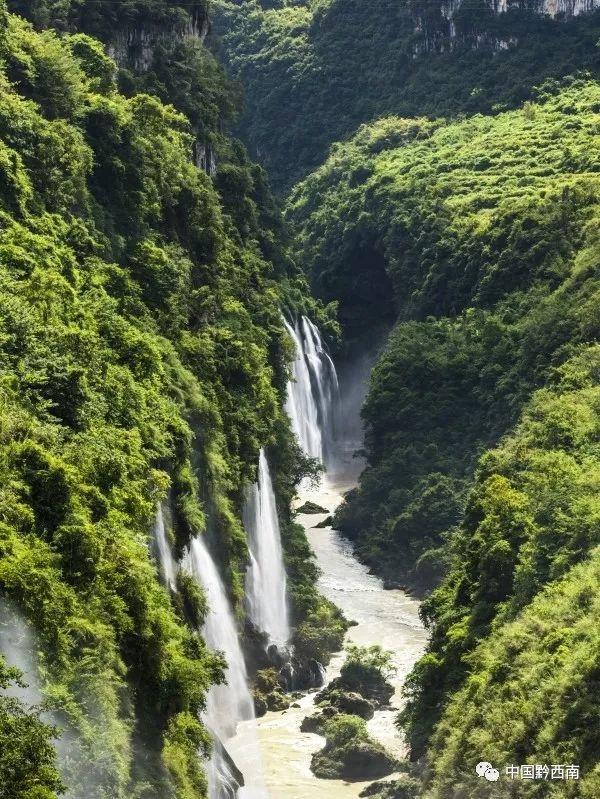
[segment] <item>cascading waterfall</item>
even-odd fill
[[[339,399],[339,383],[337,373],[333,361],[325,349],[318,328],[311,320],[303,315],[302,323],[305,345],[305,355],[313,375],[316,387],[321,428],[324,433],[323,437],[326,443],[331,443],[335,436],[335,413]]]
[[[237,771],[223,744],[236,733],[237,724],[254,719],[254,704],[249,690],[246,668],[235,622],[225,589],[215,564],[204,542],[198,538],[194,538],[182,564],[204,589],[209,607],[202,632],[204,639],[209,647],[223,653],[227,666],[225,675],[227,683],[212,686],[208,693],[203,720],[215,739],[211,761],[208,768],[209,788],[209,799],[233,799],[237,795],[241,776]],[[257,740],[247,758],[252,761],[252,784],[239,792],[239,796],[255,799],[266,797],[260,780],[261,766]]]
[[[216,566],[203,540],[194,538],[180,566],[174,558],[169,544],[165,526],[165,509],[158,503],[154,526],[155,550],[163,583],[173,591],[177,590],[176,576],[179,568],[185,569],[205,591],[209,609],[201,633],[207,645],[212,649],[222,653],[226,662],[225,683],[212,686],[208,693],[202,720],[213,736],[213,750],[207,769],[210,799],[266,799],[260,776],[262,770],[257,740],[251,742],[247,755],[252,778],[248,786],[244,787],[244,777],[226,750],[227,740],[234,736],[239,722],[254,720],[254,705],[248,686],[248,680],[237,628],[226,592]]]
[[[331,458],[335,436],[335,411],[339,397],[339,385],[335,367],[324,346],[318,329],[305,315],[292,326],[284,319],[286,330],[293,340],[296,348],[296,357],[292,365],[292,378],[287,387],[286,409],[294,431],[305,453],[325,464]]]
[[[185,555],[184,566],[204,589],[208,604],[208,611],[202,632],[204,640],[210,648],[222,652],[227,663],[226,676],[226,684],[213,686],[209,692],[207,703],[207,716],[212,730],[224,740],[234,734],[236,726],[239,721],[253,718],[254,714],[252,699],[248,688],[246,668],[238,636],[238,632],[224,586],[214,562],[203,540],[194,537],[191,542],[189,552]]]
[[[286,577],[276,503],[267,459],[262,448],[259,455],[258,481],[247,489],[243,515],[243,520],[248,538],[250,561],[246,577],[246,598],[249,617],[255,627],[267,635],[269,642],[283,649],[288,643],[290,636],[286,589]]]
[[[159,567],[161,577],[165,585],[175,592],[176,589],[176,579],[177,565],[170,548],[166,533],[164,517],[164,510],[161,504],[158,502],[155,519],[154,528],[154,539]]]

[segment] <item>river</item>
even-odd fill
[[[402,704],[401,689],[406,677],[425,648],[426,634],[419,618],[419,602],[401,590],[384,590],[382,582],[354,557],[351,545],[332,528],[314,528],[325,516],[299,514],[296,519],[304,526],[321,571],[319,586],[321,593],[337,605],[349,620],[356,622],[349,630],[345,641],[363,645],[378,644],[393,652],[395,693],[390,710],[378,711],[368,725],[370,733],[397,755],[404,754],[403,740],[393,722]],[[236,737],[227,744],[231,754],[243,771],[253,736],[248,725],[258,725],[264,779],[270,799],[356,799],[367,783],[350,783],[339,780],[324,780],[316,778],[310,770],[311,755],[323,746],[324,740],[320,735],[300,732],[302,719],[313,712],[315,691],[298,700],[299,706],[280,712],[270,712],[256,721],[240,724]],[[343,494],[355,484],[355,475],[348,468],[343,474],[325,475],[320,486],[304,488],[298,499],[298,507],[309,499],[331,512],[340,504]],[[343,659],[343,653],[334,656],[327,670],[328,681],[338,675]],[[243,795],[252,796],[252,789]]]

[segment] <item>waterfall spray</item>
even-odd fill
[[[157,502],[157,507],[154,525],[154,539],[161,578],[164,584],[171,590],[176,591],[176,580],[177,564],[172,554],[170,546],[167,538],[164,519],[164,510],[161,504]]]
[[[183,564],[186,569],[205,590],[209,608],[202,631],[204,639],[209,647],[222,653],[226,662],[225,684],[212,686],[208,693],[203,720],[215,739],[210,763],[208,768],[209,788],[209,799],[231,799],[236,796],[241,777],[225,749],[224,743],[236,733],[237,724],[254,719],[254,705],[248,686],[247,674],[237,629],[229,601],[217,568],[204,542],[196,537],[191,543]],[[252,770],[252,784],[240,791],[240,796],[256,799],[261,799],[265,796],[261,781],[262,768],[257,740],[254,740],[249,754]]]
[[[292,326],[284,319],[285,328],[294,342],[297,356],[292,364],[292,378],[287,387],[286,409],[293,429],[304,452],[324,463],[332,456],[333,446],[335,437],[336,409],[339,398],[339,385],[335,367],[323,344],[318,328],[305,315]]]
[[[276,504],[268,463],[262,448],[259,455],[258,481],[247,489],[243,517],[243,521],[248,537],[250,561],[246,577],[246,597],[249,617],[257,629],[267,634],[269,642],[283,648],[288,643],[290,636],[286,591],[286,578]]]

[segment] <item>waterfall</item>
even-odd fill
[[[331,457],[335,435],[335,411],[339,396],[339,386],[335,367],[323,344],[318,328],[305,315],[292,326],[284,318],[284,324],[288,333],[295,343],[296,357],[292,365],[292,378],[287,387],[286,409],[294,431],[304,452],[324,463]]]
[[[262,448],[259,455],[258,481],[247,489],[243,515],[243,520],[248,539],[250,562],[246,576],[246,598],[249,617],[257,629],[267,634],[269,642],[284,648],[290,637],[286,590],[286,578],[276,504],[268,463]]]
[[[67,716],[56,709],[45,708],[40,715],[42,721],[58,730],[58,737],[52,740],[56,753],[56,764],[62,779],[68,787],[62,796],[66,799],[98,799],[105,796],[109,785],[114,783],[115,775],[111,767],[111,752],[107,751],[99,734],[93,744],[84,740],[79,731],[68,722]],[[1,694],[18,700],[29,708],[41,708],[46,698],[43,693],[40,658],[40,643],[31,624],[13,602],[6,595],[0,594],[0,652],[8,666],[17,668],[21,673],[25,685],[12,683],[5,689],[0,689]],[[84,716],[84,726],[99,733],[102,726],[102,718],[95,717],[90,728],[90,719]],[[82,690],[82,708],[95,706],[94,697]],[[90,763],[99,764],[98,768],[90,769]],[[0,795],[4,794],[0,785]]]
[[[170,548],[166,533],[164,519],[164,512],[161,503],[157,503],[157,507],[154,526],[154,539],[161,578],[164,584],[170,589],[176,591],[176,579],[177,565]]]
[[[241,777],[223,745],[235,734],[237,726],[242,721],[254,719],[254,705],[248,686],[247,674],[233,613],[217,568],[204,542],[199,537],[191,541],[189,552],[185,555],[184,566],[204,589],[209,607],[202,632],[205,641],[210,648],[223,654],[226,662],[225,683],[221,685],[213,685],[208,692],[203,720],[215,739],[211,760],[208,768],[209,788],[209,799],[231,799],[236,796]],[[254,741],[249,757],[253,785],[240,792],[240,796],[258,798],[265,796],[260,781],[261,765],[257,741]]]

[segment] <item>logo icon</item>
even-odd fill
[[[479,777],[483,777],[487,780],[491,782],[496,782],[499,778],[499,771],[493,767],[491,763],[484,761],[477,763],[476,772]]]

